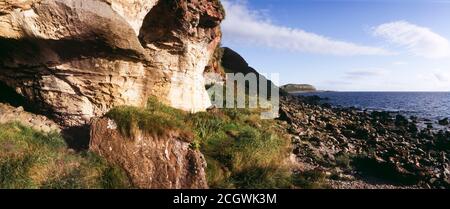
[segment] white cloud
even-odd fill
[[[388,41],[397,45],[405,47],[411,53],[415,55],[424,57],[429,58],[442,58],[450,56],[450,44],[448,40],[438,34],[434,33],[433,31],[428,28],[415,25],[405,21],[397,21],[383,24],[376,27],[373,30],[374,35],[384,38]]]
[[[322,54],[343,55],[386,55],[393,54],[382,48],[361,45],[349,42],[334,40],[327,37],[305,31],[300,29],[281,26],[274,24],[262,16],[260,11],[253,11],[249,9],[243,1],[228,1],[223,1],[227,15],[225,20],[222,24],[223,31],[228,40],[272,48],[283,49],[300,52],[305,52]]]
[[[402,61],[398,61],[394,62],[391,64],[399,66],[400,65],[408,65],[408,62]]]
[[[366,69],[358,69],[345,72],[344,78],[347,79],[363,79],[377,77],[382,76],[386,74],[386,70],[385,70],[381,68],[370,68]]]

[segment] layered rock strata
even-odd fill
[[[143,106],[150,95],[156,96],[162,101],[174,107],[194,112],[206,109],[210,104],[204,85],[203,71],[221,38],[219,24],[225,16],[218,1],[199,0],[195,1],[181,0],[177,1],[161,0],[26,0],[16,1],[8,0],[0,3],[0,77],[0,81],[12,88],[55,118],[64,126],[77,126],[89,123],[92,117],[102,115],[114,106],[123,105]]]

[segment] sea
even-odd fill
[[[314,92],[310,93],[300,93],[297,95],[309,96],[316,95],[324,99],[322,103],[328,103],[336,107],[354,107],[362,110],[377,111],[386,111],[401,114],[407,116],[413,116],[434,121],[446,118],[450,118],[450,92]]]

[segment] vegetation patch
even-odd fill
[[[215,109],[209,112],[203,112],[192,114],[166,106],[154,98],[150,98],[145,108],[131,107],[124,106],[115,108],[106,114],[116,122],[121,133],[130,137],[137,131],[143,131],[161,136],[170,130],[177,131],[187,135],[191,141],[192,147],[198,149],[204,154],[208,164],[207,175],[209,186],[213,188],[290,188],[294,184],[290,169],[286,161],[289,150],[290,141],[284,135],[282,126],[275,120],[263,120],[259,118],[261,110],[253,109]],[[118,167],[109,165],[105,160],[88,151],[78,153],[68,148],[63,138],[57,133],[42,133],[17,123],[0,124],[0,188],[128,188],[133,187],[124,171]]]
[[[152,97],[148,101],[146,108],[140,108],[128,106],[123,106],[115,107],[106,114],[107,117],[113,119],[117,124],[120,132],[124,135],[129,137],[133,137],[137,131],[143,131],[148,134],[153,134],[157,136],[163,136],[170,131],[180,130],[184,135],[190,133],[186,128],[183,120],[186,113],[180,110],[169,107],[161,103],[156,98]]]
[[[289,150],[289,142],[277,128],[278,124],[273,120],[263,120],[259,119],[259,111],[253,111],[246,109],[225,109],[212,113],[202,113],[192,114],[188,116],[188,122],[194,131],[200,148],[203,154],[207,156],[208,167],[207,172],[215,175],[208,175],[209,186],[213,188],[287,188],[291,186],[291,180],[290,171],[285,161]]]
[[[179,131],[193,139],[192,147],[200,150],[205,156],[208,164],[207,175],[210,187],[215,188],[287,188],[291,186],[291,173],[285,161],[289,152],[290,141],[284,137],[280,127],[275,120],[260,120],[260,110],[240,109],[216,109],[210,112],[201,112],[192,114],[175,109],[158,102],[155,98],[150,98],[146,108],[131,107],[117,107],[105,115],[115,120],[121,133],[131,136],[136,129],[152,134],[162,135],[168,130]]]
[[[17,123],[9,123],[5,124],[0,124],[0,188],[7,188],[11,189],[16,188],[129,188],[131,185],[123,170],[115,166],[108,165],[104,160],[92,153],[88,152],[77,153],[69,149],[61,136],[56,133],[42,133]]]

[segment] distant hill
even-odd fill
[[[289,93],[304,92],[314,92],[318,90],[313,86],[309,84],[287,84],[280,87],[280,88],[285,91]]]
[[[241,73],[245,75],[250,73],[254,73],[257,77],[259,79],[259,75],[265,77],[259,73],[256,69],[252,68],[242,56],[235,51],[227,47],[224,47],[219,49],[215,58],[214,56],[215,62],[213,59],[213,63],[219,61],[219,63],[215,64],[208,64],[211,66],[221,66],[216,68],[218,69],[207,69],[206,73],[207,72],[215,72],[223,75],[223,76],[227,73]],[[267,89],[275,88],[279,90],[280,95],[287,95],[288,93],[284,91],[277,86],[269,79],[267,81]],[[269,91],[268,96],[272,93]],[[219,71],[223,70],[223,72]],[[259,81],[258,79],[258,85]],[[258,89],[259,91],[259,86]]]

